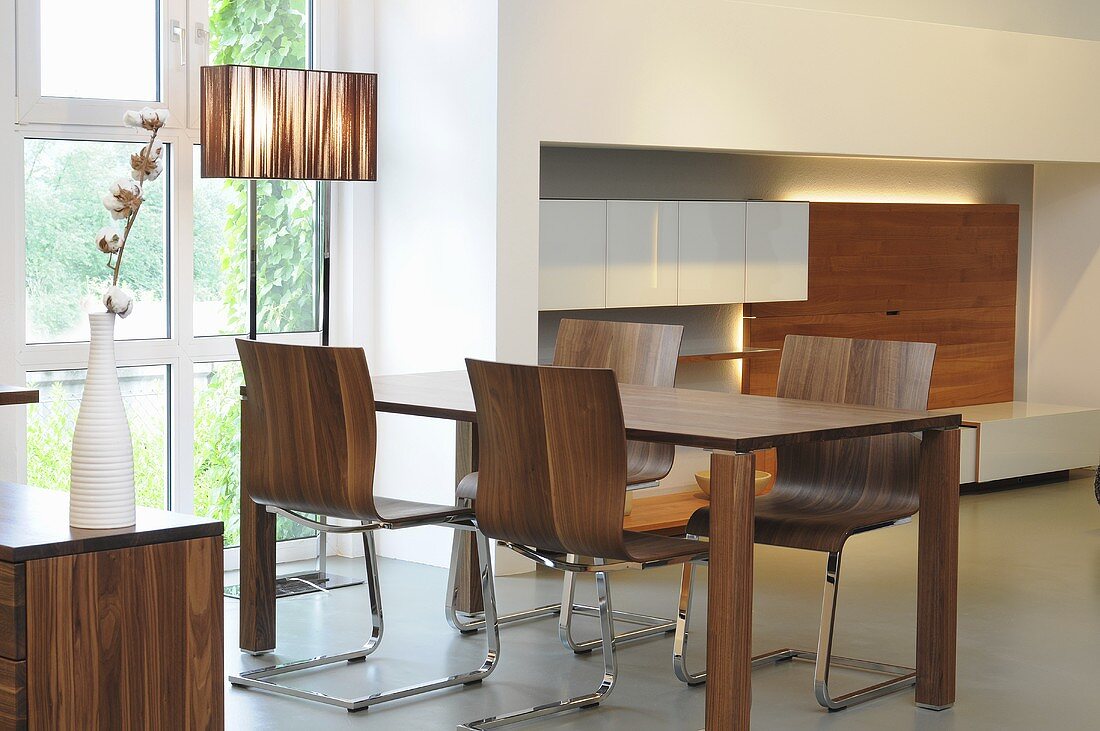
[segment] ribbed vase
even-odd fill
[[[90,314],[90,338],[87,376],[76,424],[72,448],[70,506],[70,526],[95,530],[133,526],[136,521],[135,492],[132,441],[117,375],[114,333],[116,314],[104,312]]]

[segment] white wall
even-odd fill
[[[473,0],[457,3],[446,0],[376,0],[375,5],[375,69],[379,75],[379,144],[378,181],[375,187],[374,278],[370,312],[373,318],[372,370],[376,374],[463,369],[465,356],[490,357],[494,354],[496,183],[497,70],[495,1]],[[454,423],[381,414],[376,487],[379,494],[450,505],[454,499]],[[450,529],[428,528],[388,532],[378,538],[382,555],[446,566],[452,536]]]
[[[1041,402],[1100,407],[1100,243],[1100,165],[1040,164],[1035,169],[1035,218],[1032,278],[1032,300],[1029,381],[1029,399]]]
[[[26,295],[22,290],[0,288],[0,346],[0,384],[25,384],[24,373],[16,358],[22,347],[22,329],[15,320],[23,314],[22,298]],[[14,4],[6,1],[0,7],[0,119],[6,124],[16,119],[15,100],[15,51]],[[11,407],[0,407],[0,480],[16,480],[24,473],[25,453],[19,448],[23,441],[15,436],[25,429],[25,406]],[[4,222],[3,237],[23,241],[23,201],[9,189],[0,189],[0,221]],[[23,167],[22,138],[4,129],[0,135],[0,168],[11,180]],[[3,267],[23,267],[18,260],[7,260]],[[7,251],[21,252],[23,246],[3,248]]]
[[[1100,160],[1100,95],[1095,94],[1095,70],[1100,67],[1100,43],[1024,34],[716,0],[658,1],[509,0],[500,6],[500,97],[497,348],[499,357],[534,360],[536,351],[539,142],[550,142],[647,147],[996,160]]]

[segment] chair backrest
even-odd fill
[[[249,466],[251,497],[258,503],[331,516],[379,520],[373,500],[373,481],[376,453],[376,413],[370,377],[364,351],[359,348],[316,347],[236,340],[248,396],[242,405],[242,423],[250,426],[243,433],[242,453]]]
[[[563,319],[560,323],[555,344],[554,366],[605,368],[613,370],[619,383],[650,386],[673,387],[683,330],[682,325],[649,324]],[[675,453],[674,445],[627,441],[628,475],[644,475],[649,479],[661,479],[671,471]]]
[[[926,409],[936,344],[787,335],[783,345],[777,391],[777,397],[888,408],[919,410]],[[917,478],[919,441],[914,435],[897,434],[784,447],[777,449],[777,477],[770,498],[774,500],[818,486],[829,487],[816,496],[823,510],[856,504],[867,507],[898,506],[915,509],[919,503]]]
[[[489,537],[545,550],[613,559],[627,559],[621,519],[625,500],[626,456],[625,431],[617,383],[612,370],[514,365],[466,359],[476,407],[480,448],[476,509],[479,528]]]

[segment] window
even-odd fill
[[[138,505],[164,509],[170,506],[168,491],[168,413],[168,368],[163,366],[120,367],[119,380],[133,438],[135,479]],[[33,371],[27,374],[27,383],[41,390],[40,404],[30,405],[28,413],[27,446],[28,479],[32,484],[50,487],[64,487],[68,482],[72,439],[86,375],[84,370]]]
[[[97,311],[109,272],[91,240],[108,219],[99,199],[113,180],[129,173],[128,157],[143,141],[120,123],[124,111],[146,105],[168,108],[172,117],[160,135],[168,150],[164,175],[145,187],[146,200],[127,247],[121,283],[136,295],[135,311],[116,327],[119,373],[133,439],[139,503],[223,519],[228,547],[239,540],[239,386],[243,383],[234,340],[248,329],[247,181],[199,178],[198,67],[204,63],[243,63],[295,67],[310,66],[312,53],[312,3],[307,0],[24,0],[17,0],[19,125],[24,157],[21,184],[24,234],[22,268],[11,267],[9,286],[25,286],[24,344],[20,359],[29,381],[42,390],[42,401],[28,410],[26,434],[27,480],[43,487],[67,490],[72,432],[82,391],[88,338],[87,311]],[[319,343],[319,226],[314,183],[262,180],[257,184],[258,308],[260,333],[284,342]],[[280,558],[308,558],[317,541],[294,541],[280,545]],[[295,524],[279,521],[280,540],[315,535]],[[112,54],[88,49],[122,49],[126,59],[123,71]]]
[[[27,138],[24,142],[24,219],[26,254],[27,343],[43,343],[87,341],[89,333],[86,312],[97,303],[105,287],[107,273],[104,256],[90,243],[94,235],[108,221],[98,195],[89,192],[104,190],[116,178],[128,173],[127,157],[140,146],[133,143]],[[166,277],[168,226],[165,190],[172,171],[170,144],[165,173],[156,181],[146,186],[146,199],[131,235],[120,283],[136,295],[134,315],[116,322],[117,339],[168,337],[168,311]]]
[[[40,87],[42,96],[125,100],[160,99],[158,12],[158,4],[144,0],[114,0],[109,10],[101,3],[64,0],[41,0],[40,21]],[[127,68],[125,73],[119,72],[117,57],[110,53],[84,53],[79,64],[71,63],[72,49],[84,47],[92,38],[96,47],[125,49]]]

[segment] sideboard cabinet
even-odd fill
[[[85,530],[69,528],[67,494],[0,482],[0,729],[222,729],[224,722],[222,523],[158,510],[139,509],[137,525],[117,530]]]

